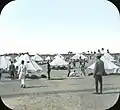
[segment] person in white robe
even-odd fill
[[[18,69],[19,79],[20,81],[21,79],[21,87],[24,88],[26,87],[25,82],[25,77],[27,73],[27,67],[24,63],[24,59],[23,61],[22,59],[21,64]]]
[[[71,72],[69,76],[71,77],[75,77],[76,75],[76,71],[74,70],[75,71]]]

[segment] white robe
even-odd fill
[[[25,79],[25,75],[27,74],[27,69],[26,65],[22,65],[22,63],[19,67],[18,71],[19,77],[19,79]]]
[[[75,77],[76,75],[76,73],[75,72],[71,72],[69,76],[71,77]]]

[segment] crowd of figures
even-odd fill
[[[95,78],[95,82],[96,92],[93,94],[102,94],[102,88],[103,88],[102,84],[103,80],[102,82],[102,77],[105,73],[104,62],[100,59],[102,55],[100,54],[98,54],[96,58],[97,58],[97,60],[95,64],[93,75],[94,80]],[[88,61],[84,59],[80,59],[82,58],[80,56],[79,63],[79,67],[81,71],[81,75],[84,74],[82,75],[86,76],[85,71],[86,67],[86,63],[88,63]],[[70,61],[68,67],[68,72],[67,77],[74,76],[76,76],[75,69],[72,73],[71,68],[71,64],[72,62],[74,69],[76,66],[76,62],[74,59],[71,63]],[[48,66],[48,78],[50,81],[50,73],[51,69],[49,61],[48,62],[47,66],[48,64],[47,68]],[[98,81],[100,84],[100,92],[98,92]]]
[[[80,72],[81,76],[83,73],[84,77],[86,75],[85,72],[85,66],[87,62],[88,61],[84,59],[80,59],[82,58],[80,57],[79,61],[73,60],[70,62],[69,62],[67,70],[68,70],[68,72],[67,77],[75,75],[73,76],[77,75],[75,73],[76,71],[75,70],[71,71],[73,69],[71,68],[76,68],[76,63],[79,62],[79,66],[81,73]],[[13,62],[14,61],[11,61],[11,65],[9,67],[9,72],[11,80],[13,80],[19,78],[20,68],[21,66],[18,67],[17,65],[16,68]],[[50,81],[50,74],[52,67],[51,69],[50,61],[47,62],[47,68],[48,78]],[[2,76],[3,69],[0,69],[0,80]],[[21,65],[24,65],[23,61],[24,62],[23,60],[21,63]]]
[[[11,61],[11,65],[9,67],[9,73],[12,81],[13,80],[17,78],[19,78],[20,81],[21,79],[21,87],[25,88],[26,86],[25,87],[25,83],[24,79],[25,81],[25,77],[27,74],[27,67],[24,63],[24,59],[23,61],[22,59],[21,64],[18,68],[18,65],[16,68],[15,66],[13,62],[14,61]],[[3,70],[4,69],[0,69],[0,81],[2,76]]]
[[[15,80],[13,79],[18,78],[20,81],[21,85],[19,85],[23,88],[26,88],[25,81],[25,76],[28,75],[27,66],[24,62],[24,59],[23,61],[22,59],[21,64],[19,67],[15,67],[14,63],[11,60],[11,65],[9,67],[9,73],[11,77],[11,80]],[[95,77],[96,92],[97,94],[98,92],[98,81],[100,84],[100,93],[102,93],[102,75],[105,73],[104,64],[102,60],[100,60],[101,56],[102,55],[98,55],[93,74],[94,79]],[[86,63],[87,63],[89,62],[85,59],[81,59],[81,56],[79,60],[78,59],[79,64],[80,72],[81,70],[80,74],[86,76],[85,70],[86,68]],[[73,61],[69,62],[68,67],[68,72],[67,77],[74,76],[76,76],[76,71],[73,69],[73,71],[71,71],[71,65],[74,67],[72,68],[76,68],[76,62],[78,61],[72,60]],[[52,79],[50,77],[51,68],[50,61],[47,62],[47,66],[48,80]],[[0,80],[2,75],[3,70],[1,68],[0,70]]]
[[[86,67],[86,63],[87,63],[89,62],[85,59],[81,59],[81,56],[79,60],[78,59],[80,71],[80,74],[86,76],[85,71]],[[71,73],[71,63],[73,66],[73,68],[76,68],[76,63],[77,61],[75,60],[71,61],[73,62],[69,62],[68,69],[68,73],[67,77],[72,76],[76,76],[76,72],[75,74],[76,71],[74,69]]]

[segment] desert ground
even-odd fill
[[[2,79],[0,83],[0,97],[1,95],[3,101],[6,105],[7,106],[15,110],[104,110],[109,108],[115,104],[118,98],[119,94],[120,85],[119,83],[120,79],[120,75],[115,75],[103,76],[103,94],[99,95],[93,94],[95,91],[94,79],[93,76],[80,76],[80,72],[79,68],[76,68],[77,76],[78,77],[71,77],[67,78],[67,70],[52,70],[51,73],[51,80],[48,80],[43,78],[36,80],[30,79],[26,79],[26,82],[27,88],[20,88],[20,81],[16,79],[17,80],[13,80],[7,79],[4,77],[8,74],[3,74]],[[44,67],[43,74],[47,75],[46,70],[46,64],[42,66],[43,69]]]

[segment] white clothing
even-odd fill
[[[25,76],[27,73],[27,69],[26,65],[22,65],[22,63],[19,67],[18,71],[19,77],[19,78],[21,81],[21,85],[25,85]]]
[[[19,79],[25,79],[25,75],[27,74],[27,69],[26,65],[22,65],[22,63],[19,67],[18,71],[19,77]]]
[[[76,73],[75,72],[71,72],[69,76],[72,77],[76,76]]]
[[[25,85],[25,83],[24,79],[21,79],[21,85]]]

